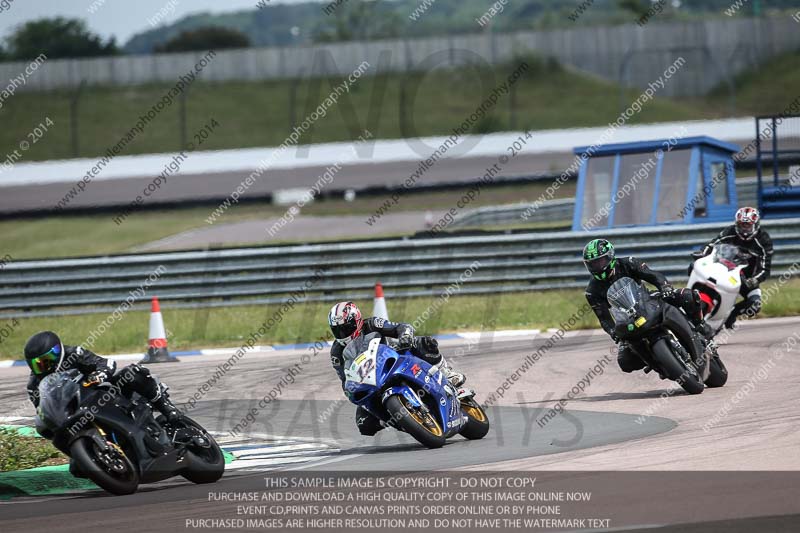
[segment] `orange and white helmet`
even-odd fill
[[[742,207],[737,212],[735,218],[735,230],[738,236],[745,240],[749,240],[755,237],[759,230],[760,224],[760,213],[756,208],[750,207]]]
[[[358,307],[352,302],[340,302],[333,306],[330,311],[328,317],[329,325],[336,341],[342,344],[346,344],[348,340],[356,339],[361,333],[363,325],[362,315]]]

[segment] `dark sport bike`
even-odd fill
[[[213,437],[197,423],[185,416],[172,425],[163,416],[155,419],[151,406],[136,394],[129,398],[115,390],[111,384],[84,386],[84,377],[77,369],[52,374],[44,378],[39,386],[40,403],[37,412],[36,424],[38,432],[52,441],[54,446],[71,458],[79,475],[84,475],[106,491],[118,495],[135,493],[140,483],[151,483],[179,475],[194,483],[211,483],[220,479],[224,471],[224,455]]]
[[[706,387],[722,387],[727,381],[727,370],[717,354],[707,349],[702,336],[696,332],[682,311],[662,300],[659,292],[650,292],[631,278],[623,277],[612,284],[607,293],[610,310],[615,322],[615,333],[617,337],[628,342],[650,368],[657,371],[661,377],[675,381],[689,394],[700,394]]]

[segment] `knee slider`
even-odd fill
[[[136,377],[140,376],[145,378],[150,376],[150,370],[147,368],[142,366],[137,363],[129,365],[123,370],[126,372],[131,374]]]
[[[747,303],[748,301],[748,306],[753,314],[758,314],[761,310],[762,306],[762,302],[760,297],[756,296],[751,298],[748,298]]]
[[[619,366],[622,371],[628,373],[644,368],[644,363],[629,346],[622,345],[619,350],[617,360]]]
[[[421,343],[423,350],[431,354],[439,354],[439,348],[438,341],[434,338],[429,336],[421,337]]]

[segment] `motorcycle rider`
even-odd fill
[[[410,324],[396,323],[378,317],[362,318],[361,310],[352,302],[340,302],[332,307],[328,316],[328,322],[335,340],[331,348],[331,362],[344,390],[345,384],[343,353],[348,344],[360,336],[376,332],[384,338],[396,339],[394,346],[398,351],[408,349],[414,355],[433,365],[437,365],[453,387],[458,388],[466,381],[465,376],[449,367],[439,350],[437,340],[428,336],[415,337],[413,328]],[[361,435],[372,436],[383,428],[381,421],[359,405],[356,411],[356,422]]]
[[[31,370],[27,385],[27,392],[30,400],[37,408],[39,403],[39,384],[44,377],[55,372],[76,369],[80,371],[85,377],[84,387],[107,382],[114,384],[119,382],[121,391],[127,395],[136,391],[171,422],[180,418],[180,412],[169,399],[166,390],[155,376],[151,375],[148,369],[137,364],[129,365],[115,375],[116,362],[101,357],[79,346],[65,346],[56,333],[49,331],[42,331],[29,338],[24,349],[25,360]]]
[[[637,353],[634,347],[626,341],[621,341],[616,335],[614,330],[615,324],[609,309],[607,298],[607,292],[612,283],[623,277],[629,277],[639,282],[647,282],[657,287],[664,301],[682,309],[701,335],[708,336],[710,330],[703,320],[700,296],[697,292],[689,289],[675,290],[665,276],[657,271],[651,270],[645,262],[633,257],[617,258],[612,243],[605,239],[594,239],[585,246],[583,252],[583,261],[587,269],[592,276],[585,293],[586,299],[599,320],[601,327],[618,345],[618,364],[623,372],[629,373],[646,367],[645,362]]]
[[[731,244],[747,251],[751,254],[748,266],[742,270],[743,279],[739,294],[745,299],[736,304],[725,323],[725,328],[732,329],[738,316],[745,314],[751,317],[759,313],[762,305],[760,284],[769,277],[773,253],[773,242],[767,231],[760,227],[760,214],[758,210],[752,207],[742,207],[736,212],[734,224],[724,228],[716,238],[712,240],[701,250],[692,253],[692,264],[688,267],[691,275],[694,261],[710,254],[714,245],[719,244]]]

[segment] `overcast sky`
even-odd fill
[[[11,4],[0,13],[0,37],[6,37],[13,27],[32,19],[59,16],[86,19],[92,31],[106,37],[115,36],[119,44],[124,44],[132,35],[151,28],[148,21],[161,10],[172,11],[163,22],[170,23],[188,14],[199,12],[224,12],[255,8],[260,0],[0,0],[1,5],[4,1]],[[271,3],[297,3],[322,0],[271,0]],[[96,8],[93,14],[89,9],[93,4]]]

